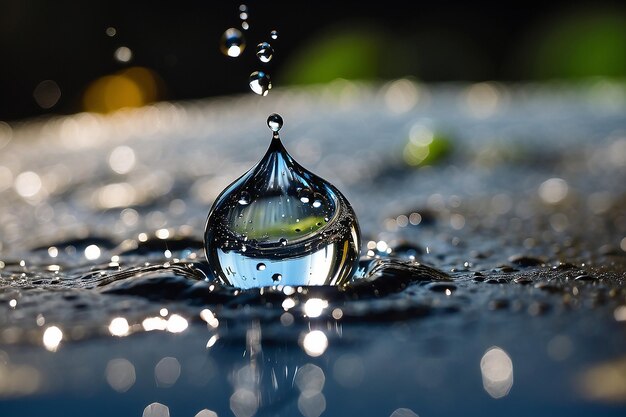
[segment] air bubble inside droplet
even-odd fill
[[[262,96],[266,96],[272,87],[271,80],[268,74],[262,71],[256,71],[250,74],[249,81],[249,85],[252,91],[257,94]]]
[[[246,46],[245,39],[241,31],[235,28],[228,28],[223,34],[220,41],[220,49],[222,52],[224,54],[231,57],[237,57],[241,55]]]
[[[268,125],[273,132],[273,138],[266,153],[256,165],[224,190],[214,203],[209,215],[205,232],[205,250],[209,265],[223,283],[242,288],[248,288],[277,285],[275,277],[280,276],[281,285],[297,286],[306,285],[340,285],[349,280],[356,266],[359,254],[359,228],[353,211],[346,199],[334,186],[299,165],[285,149],[278,135],[278,125],[273,126],[268,119]],[[301,198],[306,194],[309,201],[304,203]]]
[[[266,63],[270,61],[272,59],[274,51],[272,47],[269,43],[265,42],[261,42],[263,43],[258,44],[256,53],[257,57],[261,62]]]

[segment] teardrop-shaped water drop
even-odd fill
[[[272,87],[271,80],[268,74],[262,71],[255,71],[250,75],[249,80],[249,85],[252,91],[257,94],[262,96],[266,96]]]
[[[228,28],[223,34],[220,41],[220,49],[222,52],[224,54],[231,57],[239,57],[245,48],[246,44],[245,39],[241,31],[235,28]]]
[[[265,42],[261,42],[263,43],[258,44],[256,54],[258,58],[261,62],[266,63],[270,61],[272,59],[274,51],[272,47],[269,43]]]
[[[303,168],[287,153],[275,129],[268,151],[257,164],[223,191],[213,204],[207,222],[205,233],[205,248],[208,264],[221,282],[241,288],[271,286],[280,281],[281,285],[297,286],[302,285],[340,285],[349,280],[356,266],[359,254],[360,233],[355,214],[344,196],[331,184]],[[305,194],[310,195],[308,203],[303,202],[301,198]],[[243,194],[248,204],[239,203]],[[245,241],[245,252],[240,249]]]

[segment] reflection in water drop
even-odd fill
[[[134,365],[126,359],[121,358],[119,359],[113,359],[108,362],[106,367],[105,376],[107,381],[113,390],[122,393],[127,391],[135,384],[136,378],[136,373]]]
[[[407,408],[398,408],[389,416],[392,417],[419,417],[418,415],[411,410]]]
[[[261,42],[263,43],[258,44],[256,54],[258,58],[261,62],[266,63],[270,61],[272,59],[274,51],[272,47],[269,43],[265,42]]]
[[[307,300],[304,306],[304,311],[307,316],[312,318],[319,317],[322,313],[324,309],[328,307],[328,301],[322,299],[316,298],[312,298]]]
[[[195,415],[195,417],[218,417],[218,414],[213,411],[207,409],[203,409],[205,410],[202,410]]]
[[[244,36],[243,36],[242,32],[235,28],[228,28],[223,34],[220,41],[220,49],[222,53],[230,57],[239,57],[244,50],[246,45]]]
[[[163,404],[155,402],[146,407],[143,412],[142,417],[170,417],[169,408]]]
[[[122,337],[120,336],[125,336],[129,333],[130,327],[127,320],[122,317],[117,317],[112,320],[109,326],[109,330],[112,335]]]
[[[513,384],[513,366],[510,358],[505,351],[498,347],[492,347],[482,357],[480,364],[484,389],[492,397],[497,399],[506,396],[509,392]]]
[[[359,230],[354,213],[348,202],[334,186],[301,167],[286,151],[277,133],[283,122],[279,115],[271,115],[267,124],[274,132],[274,137],[265,155],[258,164],[224,190],[215,202],[208,217],[205,234],[205,249],[208,262],[214,273],[223,283],[241,288],[250,288],[276,285],[279,280],[282,285],[292,286],[305,285],[339,285],[345,283],[352,275],[359,255]]]
[[[63,338],[63,332],[56,326],[51,326],[44,331],[43,338],[43,343],[46,349],[53,352],[56,351],[59,345]]]
[[[272,30],[270,34],[270,37],[274,40],[278,39],[278,31],[276,30]]]
[[[179,362],[176,358],[172,357],[165,357],[159,361],[155,367],[154,373],[157,386],[162,387],[169,387],[174,385],[178,379],[180,375],[181,371],[181,367]]]
[[[326,336],[322,331],[318,330],[313,330],[305,335],[302,342],[302,346],[307,354],[312,357],[317,357],[323,354],[326,350],[328,346],[328,340]]]
[[[238,388],[233,394],[230,398],[230,406],[231,410],[236,417],[252,417],[256,412],[258,408],[258,400],[257,395],[253,392],[247,389],[243,388]]]
[[[298,369],[294,379],[294,382],[302,393],[316,394],[322,392],[325,382],[325,375],[323,371],[319,366],[309,363]]]
[[[271,80],[268,74],[262,71],[256,71],[251,73],[249,79],[249,85],[252,91],[257,94],[262,96],[266,96],[272,87]]]

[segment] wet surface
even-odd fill
[[[600,81],[582,87],[484,84],[428,87],[401,80],[375,88],[340,81],[325,89],[273,91],[267,98],[237,97],[190,103],[163,104],[104,117],[85,114],[27,123],[0,132],[0,416],[150,415],[194,416],[205,408],[221,416],[326,415],[468,415],[623,415],[626,402],[626,212],[626,89]],[[266,117],[276,109],[289,121],[281,132],[289,152],[305,167],[333,183],[351,201],[362,229],[362,257],[356,277],[344,287],[274,287],[244,291],[218,285],[204,262],[203,235],[207,212],[220,191],[261,157],[267,145]]]

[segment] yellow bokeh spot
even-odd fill
[[[154,101],[158,99],[158,76],[152,71],[146,68],[138,67],[132,67],[112,75],[108,75],[97,79],[90,84],[86,90],[83,99],[84,110],[92,112],[107,113],[125,108],[139,107]]]

